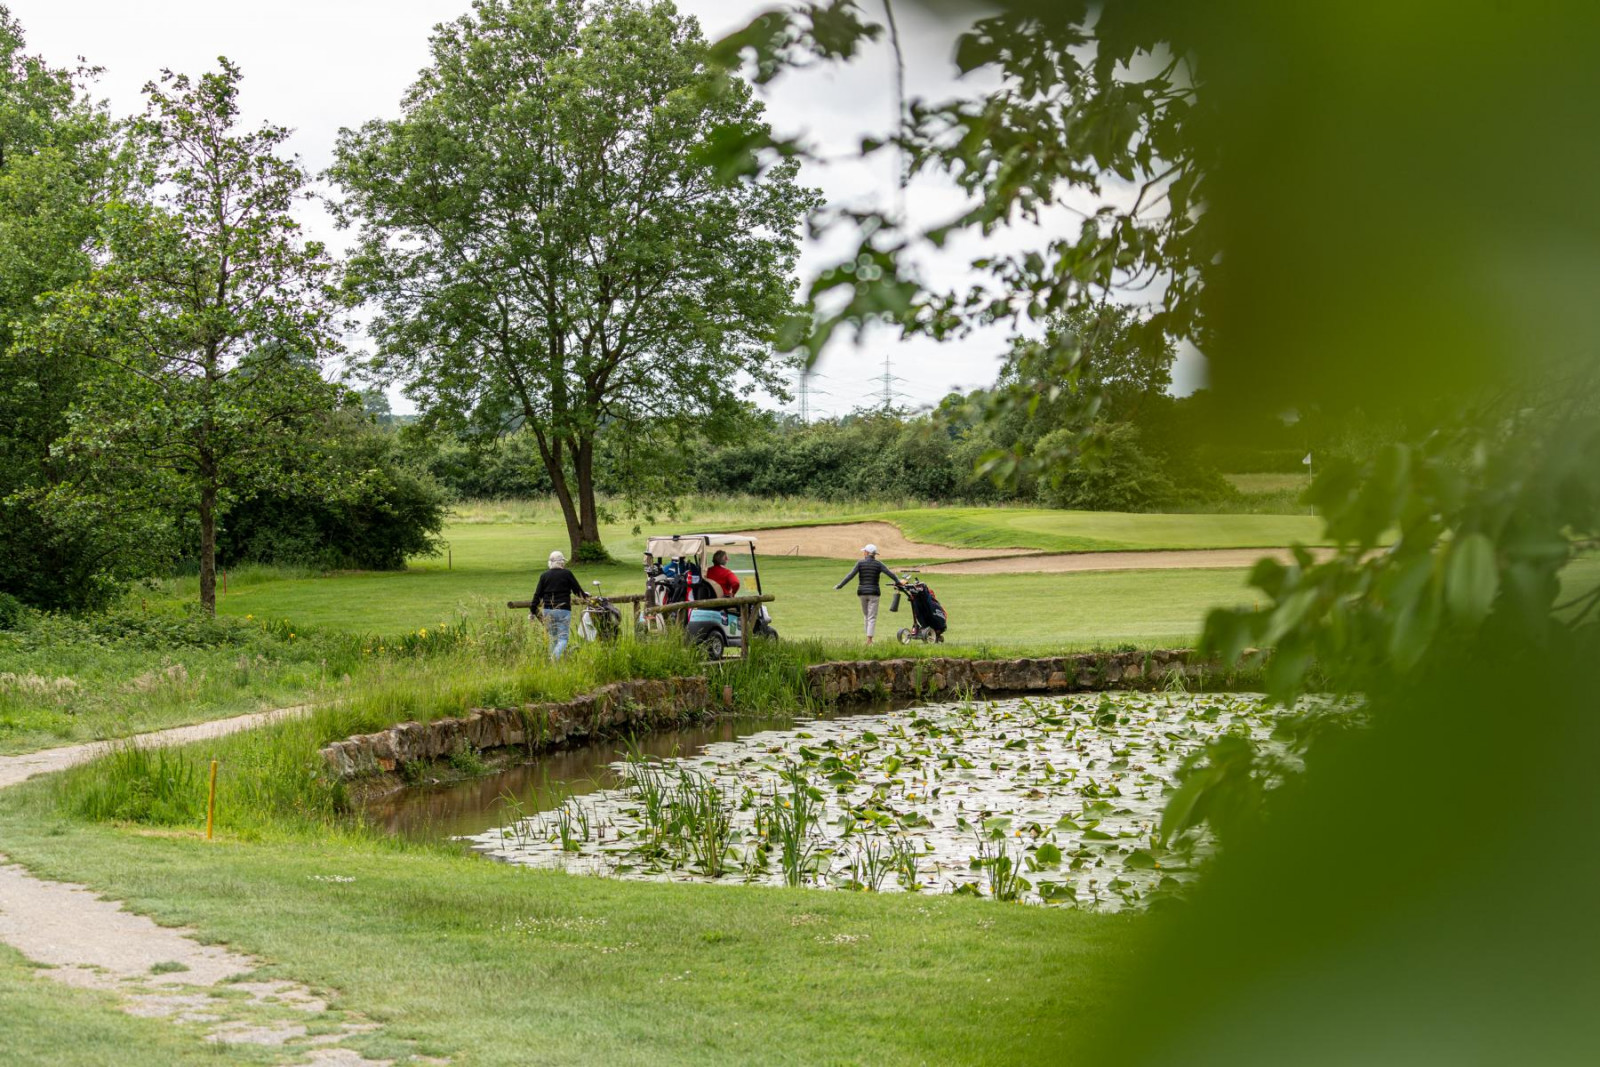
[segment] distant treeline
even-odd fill
[[[1014,423],[984,417],[983,398],[951,394],[935,411],[918,413],[869,411],[804,424],[791,416],[751,409],[740,431],[721,443],[696,438],[656,446],[663,493],[721,493],[842,500],[913,498],[940,503],[1008,503],[1101,510],[1155,511],[1228,508],[1239,496],[1223,473],[1303,472],[1307,451],[1326,458],[1361,451],[1389,434],[1352,415],[1333,423],[1265,416],[1248,426],[1222,416],[1204,390],[1181,399],[1153,392],[1126,418],[1103,423],[1101,452],[1035,476],[997,481],[979,470],[993,452],[1028,447],[1059,428],[1019,419]],[[407,463],[461,499],[541,498],[552,491],[532,436],[522,431],[471,439],[430,432],[422,422],[395,426],[399,450]],[[639,458],[630,451],[624,461],[615,442],[602,437],[595,471],[601,494],[621,496]]]

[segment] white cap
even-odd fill
[[[553,568],[566,566],[566,558],[560,550],[556,550],[551,552],[548,558],[549,567]]]
[[[877,545],[869,543],[861,550],[867,554],[876,555],[878,551]]]

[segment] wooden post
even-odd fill
[[[224,596],[227,595],[227,571],[225,568],[222,572],[222,592]]]
[[[218,761],[214,759],[210,761],[210,773],[206,833],[206,840],[212,841],[216,793],[216,784],[218,768]]]

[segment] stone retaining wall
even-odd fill
[[[463,718],[437,720],[429,723],[405,722],[372,734],[354,736],[321,749],[330,774],[338,779],[355,779],[393,772],[402,764],[447,759],[463,751],[483,752],[508,748],[524,748],[531,754],[575,741],[601,737],[630,730],[665,728],[705,714],[712,707],[711,690],[705,677],[628,681],[611,684],[568,701],[511,708],[478,709]]]
[[[510,709],[479,709],[464,718],[438,720],[425,724],[409,722],[328,745],[321,751],[331,777],[352,780],[394,773],[400,765],[447,759],[464,751],[480,753],[523,747],[530,755],[572,742],[679,724],[714,711],[711,684],[703,677],[617,682],[572,700]],[[932,658],[823,663],[806,668],[808,694],[825,705],[877,699],[909,699],[1007,693],[1086,691],[1154,687],[1167,684],[1176,673],[1189,685],[1207,685],[1221,678],[1213,665],[1192,662],[1184,650],[1156,650],[1147,652],[1091,653],[1036,659],[994,660]]]
[[[861,700],[919,698],[937,695],[1083,691],[1148,688],[1169,683],[1174,672],[1182,676],[1186,685],[1209,685],[1219,673],[1212,664],[1190,662],[1190,652],[1183,650],[1155,650],[1143,652],[1089,653],[1039,659],[977,660],[956,658],[910,659],[825,663],[807,668],[807,684],[813,697],[830,704]]]

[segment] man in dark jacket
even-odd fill
[[[550,553],[547,571],[540,576],[533,599],[533,613],[542,618],[550,638],[552,661],[561,659],[568,645],[571,620],[572,596],[588,599],[581,584],[567,567],[564,554],[557,550]]]
[[[881,591],[880,579],[886,578],[889,585],[897,587],[899,580],[891,570],[877,559],[878,550],[876,544],[867,544],[862,550],[863,557],[835,588],[842,589],[853,577],[858,579],[857,593],[864,615],[866,642],[869,646],[873,643]]]

